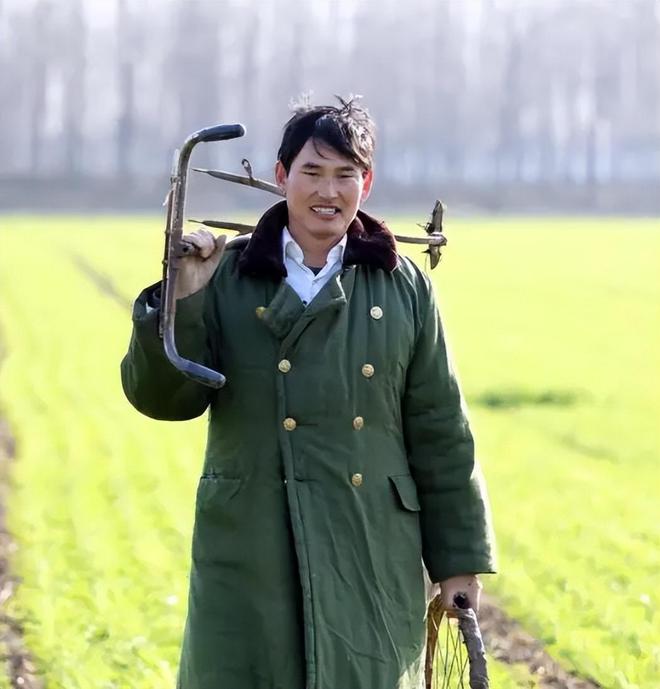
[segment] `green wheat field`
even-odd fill
[[[448,221],[448,243],[440,266],[431,272],[468,403],[493,506],[500,557],[500,574],[484,578],[486,591],[566,668],[611,689],[660,689],[660,220],[530,219]],[[21,579],[17,594],[4,604],[7,613],[23,622],[25,643],[49,689],[173,689],[185,611],[194,494],[202,458],[206,420],[166,424],[142,417],[124,400],[118,370],[130,336],[130,303],[142,287],[159,280],[163,221],[153,218],[4,216],[0,220],[0,410],[16,438],[16,457],[12,463],[6,520],[17,547],[10,555],[11,573]],[[493,689],[537,686],[525,669],[492,662]],[[392,229],[410,232],[421,218],[391,220]],[[424,262],[419,247],[409,254]],[[3,670],[0,687],[11,686]]]

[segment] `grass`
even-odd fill
[[[442,265],[432,274],[468,401],[493,504],[500,551],[500,575],[486,579],[487,589],[564,664],[613,689],[657,689],[660,685],[660,516],[657,504],[660,439],[657,422],[660,405],[660,281],[660,225],[657,221],[519,220],[511,221],[466,221],[450,223]],[[203,450],[204,421],[165,425],[139,416],[123,398],[117,369],[130,335],[130,316],[120,302],[103,295],[80,268],[80,259],[113,280],[116,291],[127,300],[160,277],[161,223],[149,218],[0,218],[0,333],[6,357],[0,373],[0,410],[9,420],[18,442],[8,523],[20,546],[11,564],[24,581],[9,611],[26,620],[26,645],[39,660],[50,689],[150,689],[173,686],[184,614],[194,490]],[[493,666],[494,687],[531,686],[523,670]],[[402,219],[395,229],[410,229],[411,223]]]
[[[660,404],[660,286],[657,276],[660,260],[660,223],[610,221],[489,223],[456,228],[457,249],[437,277],[449,327],[472,412],[492,496],[501,553],[501,573],[489,585],[510,612],[547,645],[550,652],[570,667],[616,689],[660,687],[660,550],[657,460],[660,448],[657,414]]]

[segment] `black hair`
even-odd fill
[[[282,141],[278,153],[278,158],[288,174],[292,163],[308,140],[312,140],[315,146],[322,143],[348,158],[365,171],[372,168],[375,143],[375,125],[368,111],[356,103],[357,97],[351,97],[346,101],[337,96],[341,106],[312,106],[307,102],[294,106],[294,114],[284,126]]]

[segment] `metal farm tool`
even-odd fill
[[[431,220],[423,226],[427,236],[414,237],[394,234],[396,240],[403,243],[420,244],[429,246],[426,251],[430,256],[431,269],[436,267],[440,259],[441,249],[447,242],[446,238],[442,233],[443,214],[445,207],[438,199],[431,214]],[[196,172],[201,172],[216,178],[249,186],[283,197],[284,193],[279,187],[271,183],[253,177],[251,165],[247,159],[243,159],[242,164],[248,176],[244,176],[217,170],[194,168]],[[233,230],[241,234],[247,234],[253,231],[254,227],[250,225],[218,220],[189,220],[193,222],[217,229]]]
[[[468,605],[468,598],[461,593],[454,597],[455,608],[449,615],[441,608],[439,595],[429,603],[427,619],[427,643],[425,669],[425,689],[490,689],[484,647],[475,612]]]
[[[227,380],[221,373],[180,356],[177,351],[174,336],[174,327],[176,311],[175,287],[180,261],[183,257],[193,255],[198,251],[197,247],[183,240],[183,224],[188,178],[189,162],[193,148],[200,142],[222,141],[243,136],[246,130],[241,124],[216,125],[197,131],[188,137],[180,150],[175,152],[170,181],[171,185],[166,201],[168,209],[167,214],[161,295],[162,304],[159,333],[163,339],[166,356],[175,367],[191,379],[213,388],[221,388]],[[442,232],[442,225],[444,206],[440,201],[436,201],[430,221],[422,226],[427,236],[412,237],[394,234],[395,238],[399,242],[426,245],[432,270],[439,263],[441,248],[448,242]],[[242,175],[216,170],[194,168],[194,170],[222,180],[248,186],[283,197],[282,189],[273,184],[254,177],[250,162],[243,158],[242,165],[246,174]],[[189,221],[213,228],[234,231],[241,235],[251,233],[255,228],[251,225],[222,220],[199,220],[189,219]]]
[[[175,152],[170,181],[171,185],[166,199],[167,213],[161,294],[161,312],[159,326],[159,334],[163,339],[166,356],[173,365],[191,379],[214,388],[221,388],[226,381],[225,377],[220,373],[202,365],[179,356],[175,343],[174,328],[176,310],[175,285],[181,259],[197,252],[196,247],[182,240],[185,203],[189,162],[194,147],[201,142],[223,141],[245,135],[245,130],[241,123],[209,127],[195,132],[186,139],[181,149]]]

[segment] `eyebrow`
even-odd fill
[[[310,169],[317,170],[322,168],[323,166],[317,163],[308,162],[300,166],[304,169]],[[349,165],[345,165],[337,168],[338,171],[343,172],[353,172],[357,171],[357,167]]]

